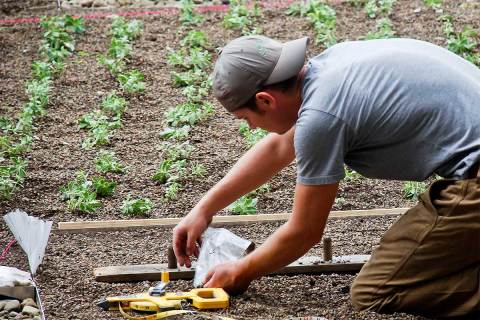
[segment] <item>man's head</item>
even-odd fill
[[[244,36],[236,39],[227,44],[222,50],[217,60],[213,74],[213,91],[215,96],[225,108],[239,118],[261,120],[260,116],[267,116],[264,120],[277,123],[270,123],[249,121],[251,126],[257,126],[274,132],[285,131],[293,125],[291,120],[286,123],[288,115],[285,109],[292,103],[290,89],[297,85],[297,77],[305,62],[306,50],[308,38],[303,38],[283,43],[278,42],[272,39],[262,36]]]

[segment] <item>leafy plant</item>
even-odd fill
[[[151,200],[147,198],[145,198],[131,199],[131,195],[128,195],[126,199],[123,201],[121,210],[124,215],[144,215],[153,209],[153,204]]]
[[[167,159],[160,162],[159,166],[156,171],[155,175],[153,176],[153,180],[154,180],[162,184],[166,183],[169,179],[171,175],[171,172],[173,161],[169,159]]]
[[[376,17],[379,10],[378,6],[377,5],[377,1],[375,0],[369,0],[365,3],[364,10],[366,14],[369,18],[373,19]]]
[[[193,150],[193,146],[190,145],[188,141],[186,141],[180,144],[173,144],[168,142],[164,142],[160,144],[159,149],[162,153],[162,157],[165,159],[170,159],[168,160],[176,161],[188,158]]]
[[[43,80],[49,78],[51,78],[53,72],[53,68],[52,65],[46,62],[42,61],[34,61],[32,64],[32,72],[35,78],[39,80]]]
[[[193,125],[201,121],[206,119],[213,111],[213,105],[207,102],[202,105],[190,102],[180,104],[173,108],[170,108],[166,113],[166,120],[169,125],[173,127],[177,127],[182,126],[186,124]]]
[[[93,213],[101,206],[100,202],[96,199],[97,195],[92,186],[92,181],[88,180],[88,176],[85,172],[81,171],[77,173],[75,179],[67,183],[67,185],[60,188],[60,191],[62,195],[62,199],[67,202],[68,210],[72,212],[76,211]]]
[[[254,145],[269,133],[267,131],[260,128],[255,129],[251,130],[248,125],[244,120],[240,124],[239,130],[240,132],[246,140],[248,147],[252,147]]]
[[[454,35],[451,35],[447,42],[447,46],[449,50],[457,54],[464,56],[471,53],[477,48],[478,44],[476,38],[478,33],[470,27],[465,27],[462,31]]]
[[[165,129],[160,133],[160,137],[163,139],[170,140],[185,140],[188,136],[191,129],[190,125],[185,125],[181,127],[168,127]]]
[[[120,163],[118,159],[113,152],[102,150],[99,154],[95,159],[95,167],[97,172],[102,173],[112,172],[113,173],[121,173],[125,172],[125,166]]]
[[[106,111],[112,112],[116,117],[121,117],[121,116],[125,110],[126,102],[124,98],[117,96],[115,90],[107,95],[108,96],[104,98],[102,102],[102,109]]]
[[[138,20],[131,20],[127,22],[125,19],[119,16],[114,16],[111,26],[110,33],[114,38],[124,38],[129,41],[131,41],[140,36],[143,31],[143,23]]]
[[[104,55],[100,55],[98,58],[99,63],[107,68],[111,74],[116,75],[122,72],[125,68],[125,61],[118,59],[109,57]]]
[[[346,165],[344,168],[345,173],[345,177],[344,179],[346,182],[351,181],[356,181],[362,178],[362,177],[359,173],[354,170],[349,168]]]
[[[256,198],[252,198],[248,195],[244,195],[228,206],[227,209],[232,212],[241,215],[257,214],[257,200]]]
[[[260,16],[260,8],[255,0],[251,11],[247,6],[247,0],[231,0],[230,3],[229,9],[224,17],[222,24],[227,29],[241,30],[243,35],[247,35],[261,33],[261,29],[253,28],[256,18]]]
[[[422,182],[409,181],[404,184],[403,190],[403,194],[406,199],[416,199],[420,196],[419,195],[426,191],[427,187],[427,185],[423,182]]]
[[[395,31],[393,31],[391,21],[387,18],[382,18],[377,21],[376,26],[374,31],[372,31],[368,32],[368,33],[364,39],[368,40],[377,39],[382,39],[391,38],[395,37]]]
[[[174,182],[169,184],[168,184],[165,190],[163,198],[165,202],[172,200],[177,199],[178,195],[178,191],[179,192],[181,187],[179,183],[178,182]]]
[[[193,69],[195,70],[190,70],[183,72],[172,72],[172,78],[173,86],[176,87],[193,86],[199,84],[204,80],[206,76],[204,72],[202,70],[198,69]]]
[[[108,53],[109,57],[114,58],[120,60],[126,59],[126,58],[130,57],[133,50],[133,48],[128,38],[124,37],[119,38],[114,36],[111,40],[110,47],[109,45]]]
[[[206,49],[211,46],[210,45],[207,38],[207,37],[203,31],[193,30],[192,30],[188,32],[188,33],[180,42],[182,46],[190,48],[196,47],[200,47]]]
[[[103,177],[96,177],[92,179],[92,184],[97,196],[102,197],[110,196],[113,194],[117,184],[115,181],[110,181],[106,179]]]
[[[426,5],[435,9],[440,9],[443,4],[443,0],[424,0],[424,2]]]
[[[180,21],[183,26],[194,25],[198,25],[202,23],[203,21],[203,16],[200,15],[194,12],[194,4],[192,0],[181,0],[180,3]]]
[[[143,74],[137,70],[133,70],[124,74],[119,74],[117,78],[120,83],[123,90],[128,93],[132,93],[143,92],[145,89],[145,83],[143,82],[144,78]]]
[[[195,177],[204,177],[206,173],[206,169],[204,165],[200,163],[194,163],[191,167],[191,174]]]
[[[381,12],[387,15],[391,14],[395,5],[397,0],[378,0],[378,4]]]

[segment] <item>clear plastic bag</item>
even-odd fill
[[[194,280],[194,287],[199,287],[203,286],[205,278],[209,270],[215,266],[222,263],[238,260],[247,253],[248,249],[252,248],[253,244],[251,241],[242,238],[223,228],[208,228],[204,233],[202,237],[202,243],[198,259],[196,264]]]

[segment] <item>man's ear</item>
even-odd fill
[[[277,101],[275,97],[275,96],[270,93],[265,91],[261,91],[256,94],[256,100],[257,108],[261,110],[262,111],[269,111],[276,108],[277,106]]]

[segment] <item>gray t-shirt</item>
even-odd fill
[[[445,49],[426,42],[409,39],[378,40],[345,42],[335,45],[309,61],[302,90],[303,101],[300,109],[294,138],[297,162],[297,182],[304,184],[326,184],[340,181],[344,176],[344,163],[366,177],[401,180],[423,180],[435,173],[443,177],[465,179],[469,169],[480,159],[480,69]]]

